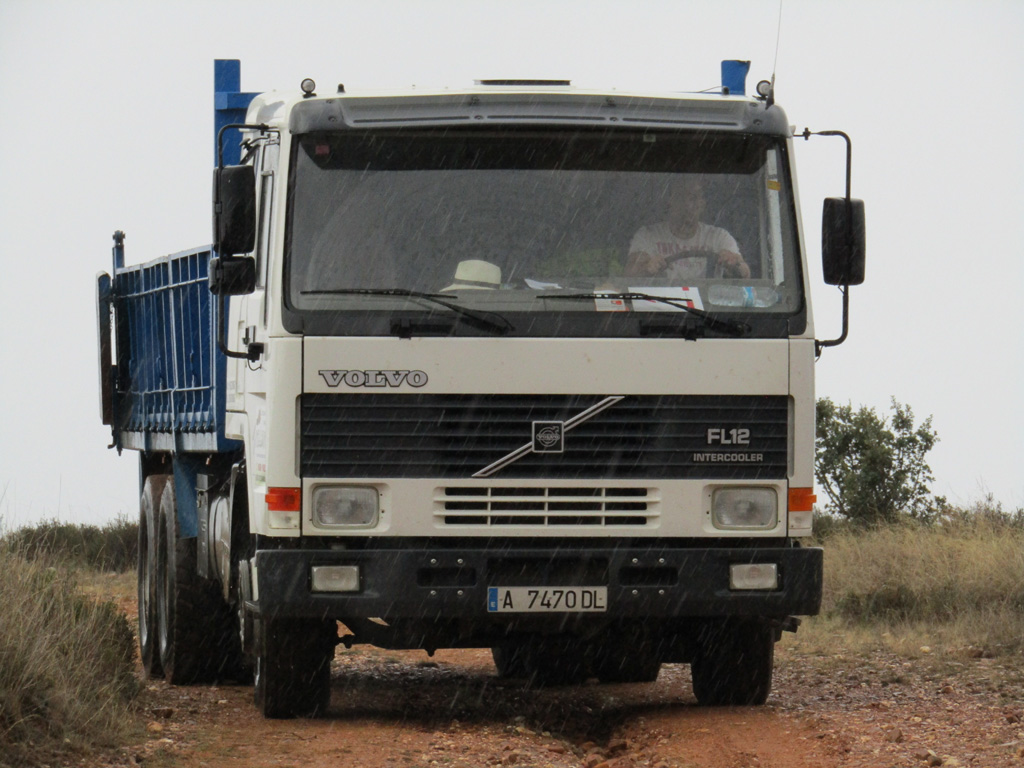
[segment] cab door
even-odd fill
[[[256,289],[250,294],[231,298],[229,317],[229,348],[240,351],[250,349],[252,344],[265,344],[268,312],[267,295],[269,253],[273,234],[274,192],[279,152],[279,139],[277,134],[269,134],[257,140],[251,156],[256,176],[257,233],[253,255],[256,262]],[[265,400],[266,388],[264,375],[268,362],[264,354],[254,361],[234,357],[228,361],[228,409],[255,414],[248,396],[258,396]]]

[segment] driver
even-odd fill
[[[726,230],[700,221],[706,206],[703,188],[698,176],[686,176],[670,184],[669,191],[668,217],[666,221],[642,227],[634,236],[631,243],[625,271],[628,276],[662,276],[683,284],[708,277],[750,278],[750,268],[741,256],[736,241]]]

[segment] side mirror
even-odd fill
[[[210,258],[209,267],[209,290],[216,295],[244,295],[254,292],[256,285],[256,272],[255,259],[251,257],[243,257],[225,256]]]
[[[831,285],[859,285],[865,281],[865,216],[864,201],[857,199],[835,198],[826,198],[824,202],[822,229],[822,261],[824,282]]]
[[[251,252],[254,248],[256,227],[255,174],[253,167],[248,165],[217,167],[214,172],[213,197],[213,225],[214,247],[220,256],[229,256]]]

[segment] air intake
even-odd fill
[[[542,87],[563,87],[572,85],[570,80],[547,79],[476,79],[475,84],[479,86],[500,86],[523,87],[541,86]]]

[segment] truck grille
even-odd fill
[[[446,526],[492,527],[505,525],[526,526],[646,526],[654,523],[660,512],[658,500],[647,488],[503,487],[449,487],[441,489],[434,499],[434,519]]]
[[[606,399],[602,396],[527,395],[331,394],[304,394],[301,399],[300,467],[303,477],[372,478],[468,478],[531,443],[533,421],[567,421]],[[788,405],[786,396],[675,396],[628,396],[566,432],[563,453],[526,453],[494,473],[494,480],[525,479],[783,479],[787,472]],[[732,430],[749,430],[749,438],[741,447],[727,443]],[[716,444],[709,445],[709,430],[718,430]]]

